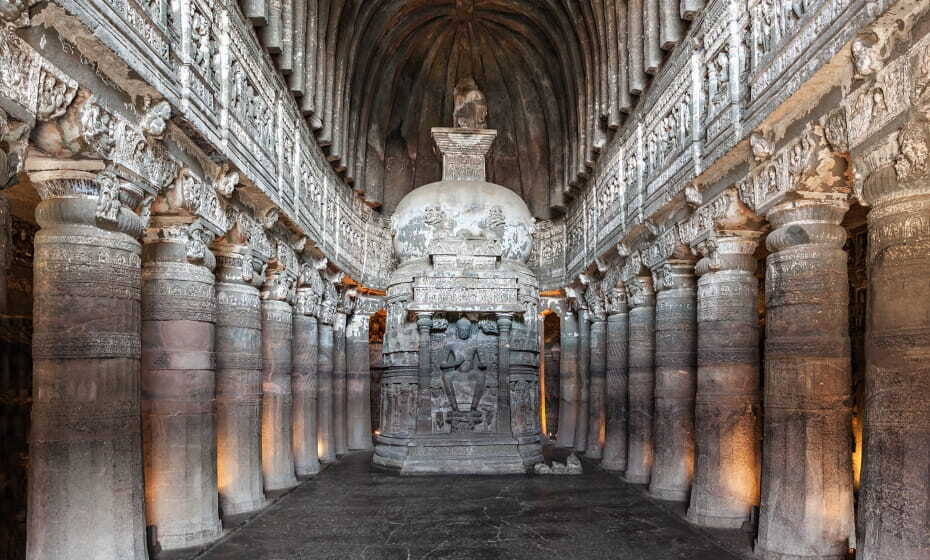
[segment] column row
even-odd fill
[[[34,397],[30,458],[27,557],[31,560],[78,557],[126,560],[147,558],[146,532],[156,551],[202,546],[222,535],[222,519],[255,511],[267,505],[266,495],[291,488],[303,477],[319,473],[320,461],[331,461],[339,426],[347,449],[370,449],[367,315],[337,302],[335,284],[311,263],[299,268],[294,250],[271,234],[256,246],[263,225],[230,211],[224,228],[192,209],[190,184],[180,179],[153,201],[131,182],[113,172],[59,169],[30,174],[41,200],[36,210],[35,272]],[[333,362],[341,363],[342,399],[333,399]],[[348,322],[337,344],[332,335],[337,308]]]

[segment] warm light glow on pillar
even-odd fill
[[[861,473],[863,454],[863,426],[859,415],[855,414],[851,418],[852,426],[852,431],[854,439],[854,448],[852,454],[852,460],[854,487],[858,491],[860,488]]]
[[[318,457],[322,457],[326,456],[327,450],[326,444],[323,440],[318,440]]]

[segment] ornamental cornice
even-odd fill
[[[373,315],[385,307],[385,298],[382,296],[375,296],[367,294],[358,294],[356,297],[355,304],[354,315],[362,315],[369,316]]]

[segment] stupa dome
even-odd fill
[[[417,188],[406,195],[398,205],[392,219],[395,255],[401,263],[426,256],[433,243],[442,239],[487,239],[500,241],[502,258],[525,263],[530,254],[533,238],[534,220],[527,205],[518,195],[508,188],[485,181],[471,180],[443,180]]]

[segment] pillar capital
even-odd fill
[[[642,307],[650,307],[655,305],[655,292],[653,282],[653,277],[650,275],[636,275],[624,284],[627,291],[629,305],[631,308]]]
[[[428,334],[431,330],[433,325],[432,312],[416,312],[415,315],[416,319],[416,323],[418,330],[421,334]]]
[[[697,248],[702,257],[695,266],[695,273],[699,276],[709,273],[731,270],[748,272],[753,273],[756,268],[756,260],[754,256],[763,233],[759,231],[730,231],[728,235],[712,236],[699,243]]]

